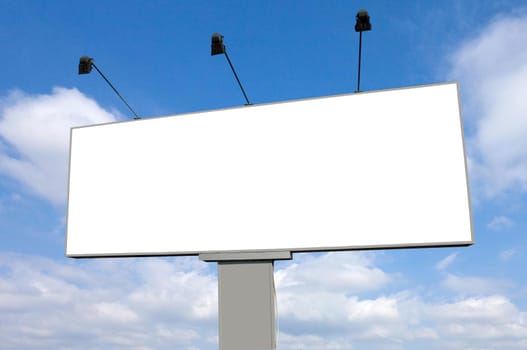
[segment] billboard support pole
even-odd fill
[[[273,255],[277,259],[291,259],[291,252],[278,252],[270,253],[199,254],[202,261],[218,261],[218,299],[219,321],[219,350],[245,350],[249,349],[272,350],[276,349],[277,324],[276,319],[276,295],[274,281],[274,262]]]

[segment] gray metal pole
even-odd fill
[[[230,253],[200,253],[200,260],[211,262],[218,262],[218,296],[219,318],[219,350],[275,350],[277,341],[276,327],[276,297],[274,281],[274,260],[288,260],[293,258],[291,252],[277,251],[278,252]]]
[[[272,261],[262,262],[218,262],[218,291],[219,313],[219,350],[276,350],[276,300],[274,282],[274,265]]]

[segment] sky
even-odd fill
[[[215,264],[202,262],[196,257],[135,258],[74,260],[64,257],[69,143],[69,129],[76,126],[132,119],[133,115],[94,70],[91,75],[77,75],[78,57],[88,54],[142,118],[244,105],[245,101],[224,57],[210,55],[210,36],[216,31],[224,35],[227,50],[252,104],[257,104],[354,92],[357,78],[358,34],[354,32],[355,15],[362,7],[369,11],[374,30],[363,34],[361,89],[368,91],[451,81],[459,81],[471,194],[475,243],[471,247],[294,254],[293,260],[275,263],[279,331],[277,349],[403,349],[502,350],[527,348],[527,260],[527,98],[527,2],[522,0],[364,1],[135,1],[93,1],[89,2],[0,0],[0,289],[0,337],[3,349],[170,349],[218,349],[217,277]]]

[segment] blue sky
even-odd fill
[[[215,265],[200,262],[196,257],[132,259],[74,260],[64,258],[68,140],[69,127],[132,118],[131,114],[98,75],[76,75],[80,55],[94,56],[96,63],[141,116],[148,117],[244,105],[244,99],[223,56],[210,56],[210,35],[215,32],[223,33],[227,50],[253,104],[353,92],[356,87],[358,36],[353,30],[355,13],[362,8],[369,10],[374,30],[364,34],[362,90],[373,90],[457,80],[460,86],[467,147],[476,244],[466,248],[423,249],[295,255],[294,260],[275,264],[279,319],[278,349],[527,349],[527,280],[524,268],[527,262],[527,101],[524,93],[527,82],[527,2],[519,0],[371,1],[135,1],[49,2],[0,0],[0,44],[2,48],[0,90],[0,337],[4,349],[217,349],[217,285]]]

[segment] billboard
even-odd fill
[[[473,240],[463,136],[457,83],[433,85],[258,105],[74,128],[71,133],[66,255],[72,257],[187,255],[222,252],[315,251],[469,245]]]

